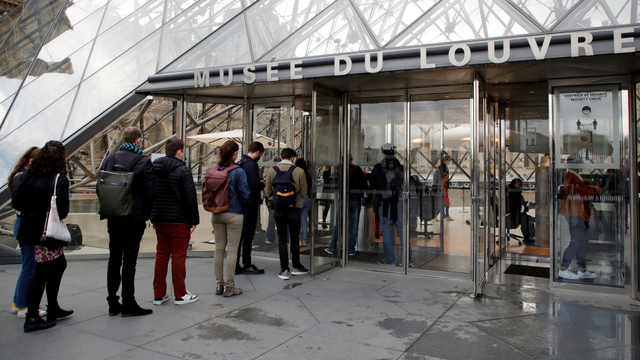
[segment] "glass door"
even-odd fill
[[[471,237],[472,277],[474,284],[474,296],[480,296],[482,287],[486,281],[486,272],[488,268],[487,253],[488,246],[487,242],[493,239],[488,239],[487,210],[489,205],[486,191],[490,170],[490,165],[487,158],[486,139],[487,132],[486,125],[486,86],[483,80],[476,75],[473,86],[472,110],[473,116],[471,123],[472,134],[471,139],[472,156],[471,181],[472,204],[471,209]]]
[[[635,147],[631,151],[635,151],[636,159],[635,163],[631,164],[631,169],[633,169],[635,164],[635,172],[631,173],[637,175],[631,175],[631,194],[638,194],[638,197],[634,196],[635,206],[631,213],[632,214],[631,219],[639,219],[638,212],[640,209],[640,151],[638,151],[640,143],[640,131],[637,130],[640,126],[640,78],[636,78],[634,82],[634,104],[635,114],[636,138]],[[634,268],[635,276],[635,289],[636,299],[640,299],[640,241],[638,236],[639,230],[639,221],[631,221],[632,227],[632,239],[635,243],[635,264]]]

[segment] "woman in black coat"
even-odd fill
[[[26,173],[22,178],[14,196],[13,203],[15,209],[22,212],[22,221],[18,233],[18,237],[22,243],[34,245],[36,264],[36,270],[28,292],[28,311],[23,331],[28,332],[45,329],[54,326],[56,319],[67,317],[72,314],[73,310],[64,310],[59,307],[57,297],[62,277],[67,265],[63,250],[62,244],[49,241],[41,244],[40,239],[43,232],[55,183],[56,203],[60,218],[64,219],[69,213],[69,181],[66,176],[65,149],[62,143],[53,140],[46,143],[36,156]],[[39,305],[46,286],[47,293],[47,321],[43,320],[39,315]]]

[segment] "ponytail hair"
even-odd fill
[[[239,150],[239,147],[237,143],[231,140],[226,141],[219,149],[218,160],[218,166],[223,167],[229,167],[232,163],[232,157],[235,152]]]

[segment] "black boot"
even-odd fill
[[[108,302],[109,306],[109,314],[110,316],[114,316],[118,314],[122,311],[122,306],[118,300],[120,298],[117,296],[113,297],[107,297]]]
[[[154,311],[150,309],[144,309],[139,306],[135,300],[131,301],[133,302],[128,302],[123,305],[122,308],[121,313],[121,317],[140,316],[148,315],[152,313]]]
[[[31,316],[28,312],[24,326],[24,332],[26,333],[46,329],[55,326],[55,321],[46,321],[42,319],[39,315]]]
[[[47,310],[47,322],[55,322],[56,320],[65,318],[73,314],[75,312],[72,310],[66,310],[62,309],[58,306],[59,307],[48,307]]]

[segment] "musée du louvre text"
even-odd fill
[[[531,59],[540,60],[547,59],[549,47],[555,37],[567,37],[567,34],[549,34],[523,38],[485,41],[486,47],[481,47],[491,63],[500,64],[511,60],[511,42],[526,39],[531,51]],[[253,84],[256,80],[256,65],[245,65],[240,75],[238,68],[229,67],[216,69],[194,70],[194,87],[208,87],[212,85],[220,85],[227,86],[232,84],[236,77],[236,83],[240,83],[239,78],[246,84]],[[420,47],[419,66],[416,61],[415,69],[433,69],[438,67],[461,66],[468,65],[472,57],[472,48],[470,44],[478,45],[483,43],[457,43],[450,46],[448,52],[448,56],[438,56],[438,61],[430,62],[429,52],[437,47]],[[272,62],[266,63],[266,81],[292,80],[303,79],[303,60],[293,60],[288,62],[288,76],[281,76],[279,72],[287,62]],[[583,31],[570,33],[570,41],[562,45],[570,48],[570,57],[589,56],[594,56],[594,49],[592,43],[594,37],[592,32]],[[635,29],[631,27],[613,29],[613,49],[606,50],[605,54],[615,54],[634,53],[636,49],[633,36]],[[364,53],[364,70],[359,73],[377,73],[383,69],[385,55],[392,52],[375,51]],[[332,76],[342,76],[351,74],[353,69],[353,58],[348,55],[338,55],[333,57],[334,70]],[[217,84],[210,79],[211,74],[219,75]],[[496,43],[502,43],[502,49],[496,49]],[[373,60],[372,54],[377,54]],[[530,60],[521,58],[517,60]],[[436,48],[441,50],[442,46]]]

